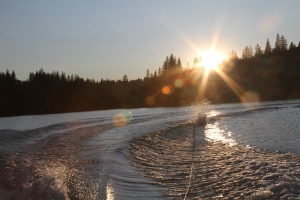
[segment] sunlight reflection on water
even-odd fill
[[[206,116],[210,117],[214,117],[220,115],[221,113],[215,110],[212,110],[206,114],[208,115]]]
[[[206,137],[208,141],[220,141],[226,143],[228,143],[230,146],[237,145],[237,143],[234,139],[228,138],[227,139],[225,135],[231,136],[233,134],[230,132],[226,133],[225,130],[219,128],[219,124],[220,123],[216,122],[212,124],[207,124],[206,126],[205,133],[205,137]]]
[[[107,185],[106,186],[106,200],[114,200],[114,189],[111,181],[108,181]]]

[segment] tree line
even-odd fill
[[[77,75],[67,75],[63,72],[46,72],[42,69],[35,72],[30,72],[28,79],[24,81],[18,80],[14,71],[0,72],[0,101],[1,105],[0,116],[7,116],[74,112],[121,108],[160,107],[186,106],[200,98],[205,98],[214,103],[241,102],[241,96],[217,70],[209,73],[205,89],[201,87],[205,78],[205,69],[197,66],[201,61],[201,57],[195,58],[192,66],[183,67],[180,58],[172,54],[163,61],[162,66],[152,73],[147,68],[144,79],[129,80],[128,76],[124,75],[122,79],[118,80],[102,79],[98,82],[93,79],[84,79]],[[277,34],[274,48],[272,48],[268,38],[264,51],[258,43],[253,50],[251,46],[246,46],[240,59],[235,51],[230,52],[228,59],[219,66],[219,70],[232,82],[239,86],[241,91],[246,92],[250,91],[256,94],[258,100],[262,101],[300,98],[300,42],[297,47],[292,41],[289,46],[284,36]]]

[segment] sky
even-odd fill
[[[19,80],[27,80],[30,72],[34,72],[42,68],[47,72],[58,71],[64,71],[67,75],[76,74],[84,78],[92,78],[96,80],[106,79],[119,80],[126,74],[130,80],[145,77],[147,68],[152,73],[162,65],[166,57],[171,54],[180,58],[183,65],[192,64],[195,57],[199,56],[199,52],[208,51],[212,48],[220,54],[225,56],[234,49],[239,57],[246,46],[254,47],[257,43],[264,49],[268,37],[272,47],[274,47],[276,34],[284,35],[288,42],[300,43],[299,11],[300,5],[300,0],[247,0],[243,1],[235,0],[215,0],[211,1],[197,0],[180,1],[176,0],[96,0],[92,1],[70,0],[55,0],[51,1],[29,0],[0,0],[0,71],[14,70]]]

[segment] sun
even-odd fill
[[[219,64],[224,60],[224,56],[213,49],[211,49],[211,50],[203,52],[200,52],[199,54],[201,57],[202,58],[200,63],[199,64],[200,67],[204,67],[206,70],[217,69]]]

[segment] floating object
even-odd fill
[[[206,120],[206,115],[205,114],[203,115],[198,115],[198,116],[195,122],[195,126],[197,126],[206,125],[207,119]]]

